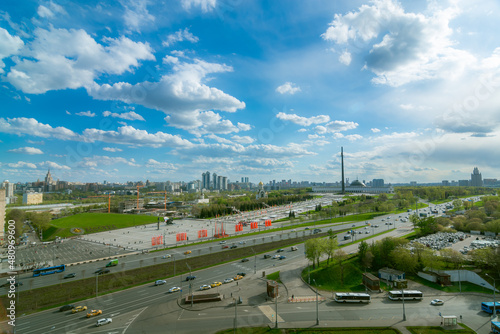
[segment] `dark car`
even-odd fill
[[[265,254],[264,256],[264,260],[265,259],[271,258],[271,255],[267,254]]]
[[[229,248],[232,249],[239,247],[236,245],[233,245]]]
[[[240,261],[242,262],[247,262],[250,260],[247,258],[245,258]]]
[[[102,268],[98,270],[94,273],[100,275],[105,274],[110,272],[110,269]]]
[[[279,253],[280,252],[284,252],[284,249],[279,249],[275,252]]]
[[[70,273],[66,275],[62,278],[66,279],[68,278],[72,278],[76,277],[76,273]]]
[[[185,280],[188,281],[193,280],[197,277],[195,276],[187,276]]]
[[[246,276],[246,273],[244,272],[239,272],[241,273],[237,273],[237,275],[245,277],[243,276]]]
[[[69,305],[65,305],[60,308],[59,311],[62,312],[66,311],[71,310],[76,307],[74,306],[76,305],[70,304]]]

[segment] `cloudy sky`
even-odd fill
[[[0,6],[0,179],[21,182],[43,179],[48,169],[57,180],[92,182],[140,180],[163,181],[188,181],[201,178],[201,173],[208,170],[235,181],[248,176],[252,182],[287,179],[331,182],[340,180],[340,147],[344,147],[347,178],[354,179],[384,178],[387,182],[434,182],[467,179],[476,165],[485,178],[500,178],[500,2],[493,0],[407,1],[381,0],[368,1],[294,0],[258,1],[230,0],[190,0],[50,1],[4,0]]]

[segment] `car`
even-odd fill
[[[237,274],[237,275],[245,277],[243,276],[246,276],[246,273],[244,272],[240,272],[238,273]]]
[[[228,245],[224,245],[223,244],[222,249],[227,249],[230,247]]]
[[[207,290],[211,288],[211,286],[209,285],[205,285],[207,284],[200,286],[200,290]]]
[[[226,283],[230,283],[234,281],[234,279],[232,278],[228,278],[224,279],[224,281],[225,285]]]
[[[286,256],[282,255],[279,257],[279,261],[280,260],[286,259]]]
[[[173,287],[169,289],[169,293],[178,292],[176,291],[181,291],[181,288],[179,287]]]
[[[284,252],[284,249],[279,249],[275,252],[279,253],[280,252]]]
[[[233,278],[235,281],[238,280],[243,279],[243,276],[239,275],[237,275]]]
[[[74,308],[73,307],[72,312],[73,314],[79,312],[87,310],[87,306],[78,306]]]
[[[355,223],[354,225],[353,223],[352,227],[356,227]]]
[[[184,252],[184,255],[188,255],[192,253],[190,250],[188,250]]]
[[[279,259],[280,257],[280,255],[279,254],[275,254],[272,258],[273,259]]]
[[[96,326],[98,327],[103,325],[108,324],[112,322],[112,318],[105,318],[97,320]]]
[[[101,270],[98,274],[99,275],[105,274],[110,272],[110,269],[105,269]]]
[[[62,278],[66,279],[68,278],[72,278],[76,277],[76,273],[70,273],[66,275]]]
[[[190,275],[191,276],[187,276],[185,280],[188,281],[193,280],[197,277],[196,276]]]
[[[92,310],[88,313],[87,313],[86,317],[89,318],[93,316],[99,315],[102,314],[102,310]]]
[[[232,249],[234,249],[238,247],[237,245],[233,245],[229,248]]]
[[[226,242],[224,239],[222,242],[221,240],[219,244],[225,244]]]
[[[74,306],[76,305],[71,304],[67,304],[69,305],[65,305],[61,307],[60,307],[59,311],[61,312],[71,310],[76,307]]]
[[[370,234],[370,231],[368,230],[364,232],[366,233],[364,234]]]
[[[162,260],[163,259],[171,258],[171,255],[169,254],[165,254],[167,255],[162,256]]]
[[[219,286],[223,284],[220,282],[213,282],[212,284],[211,282],[211,287],[214,288]]]
[[[265,254],[264,257],[264,259],[267,259],[273,257],[271,255],[267,254]]]
[[[240,241],[239,244],[246,244],[246,241]]]
[[[247,262],[250,260],[247,258],[245,258],[240,261],[242,262]]]
[[[309,230],[311,228],[306,227],[305,230]]]
[[[166,280],[156,280],[155,282],[155,286],[166,284]]]
[[[435,299],[431,301],[431,305],[443,305],[444,303],[444,301],[439,299]]]

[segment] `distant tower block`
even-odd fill
[[[342,194],[345,194],[345,187],[344,170],[344,166],[343,151],[343,147],[341,147],[341,160],[342,176]]]

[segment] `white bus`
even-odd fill
[[[404,294],[404,300],[422,300],[423,298],[423,294],[421,291],[415,290],[402,290],[404,291],[398,290],[392,290],[394,291],[389,291],[388,296],[389,300],[402,300]]]
[[[365,302],[366,303],[370,303],[371,299],[370,295],[366,293],[335,293],[335,301],[340,303],[353,302],[357,302],[361,303]]]

